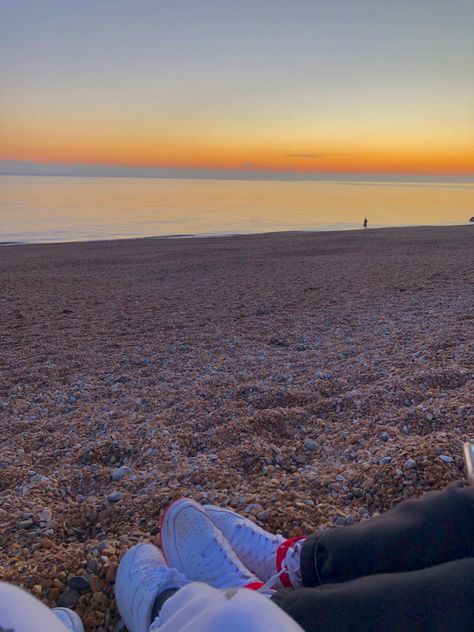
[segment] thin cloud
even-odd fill
[[[291,158],[303,158],[305,159],[320,158],[324,155],[323,154],[311,153],[288,153],[290,154],[285,154],[286,157]]]

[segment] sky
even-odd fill
[[[76,169],[138,174],[156,170],[187,173],[260,173],[305,175],[335,173],[471,176],[474,169],[474,0],[80,0],[0,0],[0,173],[36,169],[42,172]]]

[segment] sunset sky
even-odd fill
[[[18,161],[190,169],[293,172],[385,173],[474,175],[474,2],[470,0],[80,0],[2,0],[0,7],[0,161]]]

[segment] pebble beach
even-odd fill
[[[112,592],[119,558],[134,543],[145,540],[158,544],[161,513],[172,500],[182,496],[233,508],[269,530],[293,536],[330,528],[344,528],[384,511],[402,500],[442,487],[463,477],[462,440],[474,439],[474,225],[308,233],[284,233],[192,239],[142,239],[61,244],[0,246],[0,579],[21,585],[49,606],[70,606],[80,614],[87,631],[106,632],[122,629]]]

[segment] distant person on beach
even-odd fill
[[[366,217],[363,222],[363,225],[364,229],[367,229],[368,225],[368,221]]]
[[[308,537],[285,538],[265,531],[250,520],[226,509],[208,505],[202,506],[189,499],[179,499],[168,508],[162,520],[161,541],[166,558],[156,546],[146,543],[137,544],[126,553],[119,565],[115,586],[117,607],[129,632],[299,632],[386,632],[474,631],[474,487],[461,480],[441,492],[431,492],[416,500],[408,500],[384,514],[352,526],[322,531]],[[18,632],[84,632],[77,614],[62,608],[51,611],[29,594],[9,584],[0,583],[0,629]]]

